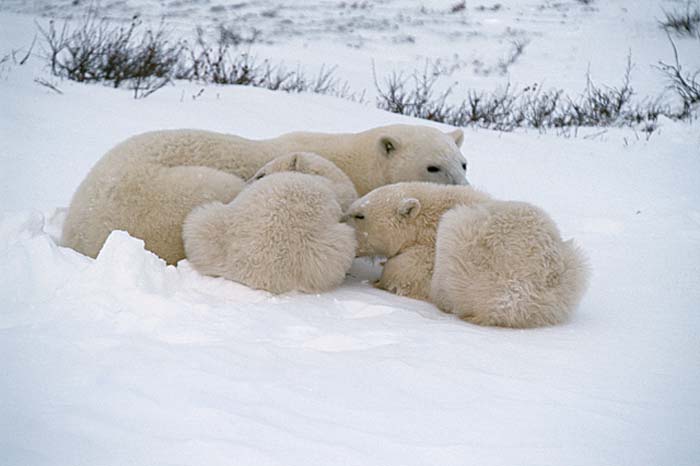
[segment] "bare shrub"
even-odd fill
[[[222,25],[224,24],[218,26],[219,42],[235,46],[246,45],[250,45],[256,42],[260,39],[261,33],[258,29],[254,29],[247,35],[240,32],[230,25]]]
[[[490,6],[488,7],[484,5],[480,5],[475,8],[478,11],[482,11],[480,12],[486,11],[490,11],[495,12],[500,10],[503,8],[503,4],[497,3]]]
[[[688,1],[684,10],[664,11],[665,19],[660,22],[661,27],[668,32],[673,31],[680,36],[694,36],[700,33],[700,4]]]
[[[384,80],[384,87],[377,84],[375,73],[375,85],[378,92],[377,107],[396,113],[399,113],[433,121],[444,121],[449,118],[450,108],[445,101],[451,92],[451,86],[441,92],[437,91],[435,86],[440,76],[440,72],[436,66],[426,62],[425,68],[421,71],[416,71],[409,76],[394,72]]]
[[[630,84],[630,78],[632,66],[630,56],[628,56],[623,82],[620,87],[612,87],[608,86],[598,87],[591,78],[590,72],[587,76],[587,83],[585,91],[577,98],[567,98],[568,104],[559,115],[554,126],[610,126],[620,121],[621,116],[626,113],[628,105],[633,94],[633,90]]]
[[[288,92],[307,92],[330,95],[361,102],[365,99],[364,91],[358,93],[335,75],[336,67],[322,66],[317,74],[309,74],[300,66],[290,70],[282,63],[274,64],[268,60],[258,60],[250,51],[238,48],[245,40],[231,32],[219,34],[213,42],[207,41],[201,28],[192,46],[184,42],[171,43],[162,25],[156,30],[140,31],[141,24],[136,17],[128,26],[115,26],[90,14],[75,28],[66,23],[59,29],[52,20],[45,29],[38,25],[48,63],[54,76],[82,82],[103,82],[115,87],[132,89],[136,98],[145,97],[161,88],[174,78],[224,85],[244,85]],[[700,99],[700,70],[692,74],[682,69],[675,45],[669,36],[674,52],[675,64],[659,63],[658,68],[668,77],[669,87],[681,98],[683,111],[673,112],[658,99],[633,102],[634,93],[631,83],[632,61],[628,57],[622,84],[616,87],[597,85],[588,74],[586,87],[581,94],[571,97],[559,89],[544,89],[536,83],[520,90],[510,85],[491,92],[467,91],[461,99],[454,95],[454,85],[441,86],[440,79],[446,76],[446,67],[428,61],[423,68],[407,74],[392,72],[379,83],[373,66],[374,83],[377,90],[376,106],[391,112],[458,126],[473,125],[505,131],[527,126],[543,131],[549,128],[573,128],[581,126],[642,126],[644,131],[653,132],[660,114],[677,119],[690,118]],[[526,43],[513,43],[513,53],[503,62],[506,70],[522,54]],[[0,65],[16,59],[14,53],[0,59]],[[38,84],[54,90],[48,80]],[[31,54],[31,48],[22,62]]]
[[[64,94],[63,93],[55,84],[41,78],[35,78],[34,81],[37,84],[46,88],[47,88],[60,95]]]
[[[669,40],[673,49],[674,57],[674,64],[669,64],[660,61],[658,67],[666,76],[669,83],[668,87],[676,93],[680,97],[683,107],[682,111],[678,114],[678,118],[687,118],[691,116],[692,109],[700,102],[700,81],[698,78],[700,75],[700,69],[692,73],[685,73],[680,62],[676,46],[669,36]]]
[[[529,41],[525,40],[515,40],[511,42],[511,48],[507,55],[499,59],[496,66],[501,75],[507,74],[509,67],[515,64],[520,57],[524,52],[526,46],[528,45]]]
[[[450,13],[457,13],[465,10],[466,8],[466,1],[462,0],[450,6]]]
[[[387,87],[381,87],[376,81],[376,73],[375,76],[375,85],[378,93],[377,102],[377,107],[393,113],[402,114],[409,114],[409,108],[411,104],[411,97],[410,92],[407,88],[406,79],[403,75],[394,71],[385,79],[384,84]]]
[[[463,127],[470,124],[505,131],[509,131],[520,125],[520,115],[514,111],[514,107],[517,101],[518,96],[509,84],[506,87],[488,94],[484,92],[469,91],[464,101],[452,112],[455,121],[464,122]]]
[[[16,65],[23,66],[29,59],[32,55],[32,52],[36,43],[37,37],[36,33],[34,37],[28,48],[25,50],[21,48],[19,49],[14,49],[10,52],[4,55],[0,56],[0,67],[3,67],[3,65]]]
[[[224,40],[221,35],[213,45],[207,41],[203,30],[198,29],[194,47],[186,47],[186,58],[175,76],[180,79],[190,79],[206,83],[244,85],[288,92],[307,92],[337,96],[354,101],[364,101],[364,92],[358,93],[351,90],[349,84],[335,77],[336,67],[322,66],[316,75],[309,75],[300,67],[290,71],[282,64],[273,64],[268,60],[259,61],[249,50],[241,50],[229,40]]]
[[[115,26],[96,17],[94,11],[90,11],[79,25],[73,28],[66,21],[61,28],[57,29],[54,21],[50,21],[48,27],[38,26],[48,58],[52,73],[56,76],[80,82],[105,82],[116,88],[124,85],[133,90],[135,98],[144,97],[167,84],[172,78],[179,62],[182,48],[180,43],[171,44],[162,25],[156,30],[147,30],[142,33],[136,33],[142,23],[135,17],[128,26]]]
[[[231,53],[231,43],[221,38],[213,47],[205,40],[203,30],[198,27],[195,48],[188,48],[190,59],[188,66],[181,68],[176,76],[180,79],[191,79],[218,84],[257,85],[261,70],[254,57],[248,53]]]
[[[583,126],[642,126],[653,131],[658,116],[670,114],[668,108],[660,105],[658,99],[654,101],[645,100],[635,103],[631,102],[634,92],[631,83],[632,57],[628,57],[622,84],[617,87],[595,85],[589,73],[585,90],[579,95],[572,98],[559,89],[544,90],[537,83],[518,90],[509,85],[492,92],[468,91],[460,103],[451,103],[446,100],[453,92],[453,86],[442,92],[436,92],[435,88],[440,72],[427,73],[427,67],[421,72],[415,72],[407,77],[401,74],[393,73],[379,85],[375,75],[375,84],[378,93],[377,106],[388,111],[441,122],[457,126],[467,126],[472,125],[504,131],[510,131],[519,127],[530,127],[543,131],[549,128],[567,128]]]
[[[550,90],[544,91],[536,84],[525,88],[521,97],[519,109],[523,121],[533,128],[541,129],[550,126],[556,126],[561,117],[560,112],[561,98],[563,94],[563,90]]]
[[[146,97],[175,79],[184,79],[226,85],[246,85],[290,92],[308,92],[333,95],[356,101],[364,101],[364,92],[358,93],[352,91],[348,83],[335,78],[335,67],[322,66],[317,75],[307,75],[301,67],[290,71],[282,64],[274,65],[267,60],[259,61],[250,52],[239,49],[239,45],[253,43],[257,37],[255,33],[246,38],[229,28],[219,27],[217,39],[212,43],[208,42],[203,31],[198,28],[196,40],[192,46],[184,42],[171,43],[162,24],[158,29],[140,32],[141,22],[136,18],[127,26],[116,26],[96,17],[93,10],[74,28],[67,21],[59,29],[53,20],[46,27],[38,26],[52,74],[79,82],[103,82],[116,88],[125,87],[133,90],[136,98]]]

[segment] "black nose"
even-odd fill
[[[435,165],[431,165],[427,167],[427,171],[431,173],[435,173],[441,171],[440,167],[434,166]]]
[[[462,163],[461,165],[463,170],[467,171],[466,170],[467,168],[467,164],[466,163]]]

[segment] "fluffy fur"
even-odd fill
[[[182,230],[187,258],[198,271],[204,274],[224,277],[251,287],[277,293],[295,290],[310,293],[328,291],[341,283],[354,258],[356,243],[352,228],[340,222],[342,211],[328,180],[318,176],[292,172],[271,174],[250,185],[229,204],[211,203],[195,208],[186,219]]]
[[[489,196],[470,187],[437,185],[432,183],[411,182],[386,186],[376,189],[353,203],[346,214],[347,222],[355,228],[358,242],[357,256],[382,256],[387,258],[381,277],[374,286],[401,295],[428,301],[433,267],[437,227],[440,219],[446,211],[458,205],[471,205],[489,200]]]
[[[166,168],[151,164],[141,164],[136,168],[126,160],[122,166],[117,163],[99,163],[80,187],[72,201],[64,224],[61,243],[91,257],[96,257],[109,234],[115,230],[124,230],[134,237],[144,240],[146,248],[165,260],[169,264],[173,264],[185,257],[181,238],[182,224],[187,214],[196,206],[213,201],[229,202],[245,187],[245,182],[237,176],[206,167],[178,167]]]
[[[298,152],[276,158],[264,165],[248,182],[254,182],[274,173],[285,172],[297,172],[306,174],[319,176],[329,181],[328,186],[334,192],[342,210],[345,211],[358,197],[357,193],[352,182],[346,174],[339,169],[336,165],[314,153],[302,152]]]
[[[565,321],[581,299],[587,283],[587,269],[585,260],[572,241],[562,241],[559,231],[549,216],[539,208],[520,202],[491,202],[480,205],[457,207],[447,212],[439,222],[434,271],[431,286],[430,299],[440,308],[475,324],[523,328],[557,324]]]
[[[181,239],[181,227],[184,217],[193,207],[210,201],[229,202],[241,191],[244,179],[250,178],[266,163],[279,156],[298,151],[314,152],[331,161],[349,176],[359,194],[363,194],[379,186],[405,180],[422,180],[442,183],[465,184],[466,162],[459,149],[463,138],[461,130],[446,134],[432,128],[420,126],[395,125],[372,129],[361,133],[335,134],[297,132],[266,140],[251,140],[232,135],[196,130],[177,130],[150,132],[135,136],[114,147],[96,164],[74,194],[63,229],[62,244],[92,257],[96,256],[109,233],[114,230],[126,230],[133,236],[143,239],[147,248],[172,264],[185,257]]]
[[[385,256],[387,260],[377,287],[402,295],[433,302],[440,308],[477,324],[516,327],[529,327],[553,324],[563,321],[576,306],[586,286],[586,265],[581,253],[569,242],[563,242],[552,220],[541,210],[528,204],[494,201],[487,195],[468,187],[444,186],[422,183],[403,183],[380,188],[359,199],[348,209],[347,221],[355,227],[358,241],[358,256]]]

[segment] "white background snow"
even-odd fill
[[[375,290],[368,283],[378,274],[377,266],[357,260],[344,286],[328,294],[272,296],[225,280],[201,276],[184,262],[170,268],[125,233],[113,233],[96,261],[56,245],[63,210],[90,167],[114,144],[135,133],[162,128],[194,127],[263,138],[294,130],[357,131],[382,124],[419,122],[332,97],[277,93],[254,88],[205,86],[180,81],[138,101],[128,91],[55,80],[37,56],[22,66],[5,63],[0,70],[0,464],[5,465],[611,465],[696,465],[700,463],[700,125],[663,120],[650,138],[632,129],[582,129],[576,137],[522,130],[511,133],[467,129],[464,151],[470,162],[470,180],[496,197],[534,202],[549,211],[566,237],[574,237],[589,255],[593,271],[590,288],[573,320],[565,325],[528,331],[476,327],[444,314],[431,305]],[[576,1],[501,1],[500,11],[478,10],[474,1],[458,16],[444,14],[453,2],[388,2],[356,11],[337,2],[254,2],[218,11],[216,2],[105,1],[104,14],[126,20],[136,11],[153,20],[165,15],[182,30],[216,21],[258,25],[267,43],[253,47],[263,55],[309,66],[334,65],[353,86],[372,88],[371,61],[380,72],[421,67],[427,57],[464,64],[450,76],[462,86],[489,90],[509,81],[522,86],[536,81],[578,92],[584,84],[587,68],[602,83],[618,84],[629,51],[634,60],[633,84],[642,96],[661,94],[665,82],[651,64],[672,58],[668,40],[657,24],[663,10],[683,2],[599,1],[586,8]],[[27,48],[35,33],[34,19],[78,14],[81,1],[0,1],[0,55]],[[505,76],[474,73],[473,59],[491,63],[508,50],[511,29],[530,40],[524,54]],[[690,70],[700,67],[698,39],[676,40]],[[34,82],[35,77],[49,80],[63,91],[62,96]]]

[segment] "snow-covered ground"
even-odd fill
[[[89,168],[110,146],[135,133],[160,128],[195,127],[263,138],[294,130],[353,131],[384,124],[417,121],[332,97],[276,93],[260,89],[176,84],[138,101],[128,91],[55,80],[35,56],[22,67],[9,61],[0,66],[0,441],[1,465],[430,465],[695,465],[700,463],[700,197],[700,125],[663,120],[650,138],[629,129],[583,129],[570,137],[527,131],[507,133],[467,129],[464,151],[470,162],[470,180],[496,197],[531,201],[550,211],[566,237],[574,237],[589,255],[593,271],[591,286],[574,318],[567,325],[531,331],[475,327],[442,313],[429,304],[375,290],[368,284],[379,272],[373,264],[357,261],[344,285],[330,294],[273,296],[224,280],[201,276],[184,262],[169,268],[124,233],[113,233],[96,261],[56,245],[63,209]],[[591,9],[574,2],[546,2],[538,15],[535,2],[504,1],[501,13],[478,10],[470,1],[465,18],[490,13],[500,26],[526,29],[533,37],[522,60],[524,82],[536,73],[576,80],[589,64],[617,83],[628,47],[638,47],[639,86],[659,93],[663,84],[647,65],[669,58],[666,40],[654,22],[661,8],[675,2],[593,2]],[[436,39],[456,26],[427,22],[409,27],[418,44],[398,43],[369,29],[364,47],[349,47],[326,30],[318,43],[309,29],[262,46],[268,51],[301,62],[338,64],[367,80],[362,57],[375,59],[378,68],[412,62],[439,48],[443,57],[470,39]],[[32,14],[67,14],[70,1],[5,1],[0,14],[0,56],[29,45],[35,32]],[[149,2],[147,14],[158,16],[158,6],[203,20],[217,3]],[[278,9],[276,20],[316,7],[316,19],[336,17],[320,2],[300,2],[303,8]],[[395,1],[368,11],[420,11],[413,2]],[[126,17],[139,2],[127,0],[110,9],[110,16]],[[468,83],[497,84],[501,76],[463,76]],[[435,2],[425,14],[438,16],[454,2]],[[499,51],[496,36],[482,35],[475,42]],[[64,92],[60,95],[33,81],[46,78]],[[583,43],[572,36],[598,30]],[[694,44],[688,38],[678,42],[689,51]],[[691,70],[700,58],[686,54]],[[474,27],[496,27],[482,18]],[[571,43],[581,44],[581,54],[572,53]],[[531,15],[518,15],[518,4]]]
[[[452,10],[461,0],[384,0],[380,2],[357,0],[263,0],[234,2],[181,0],[2,0],[0,10],[36,15],[39,23],[45,26],[51,18],[83,18],[88,8],[98,7],[99,15],[127,23],[135,16],[154,26],[162,20],[175,37],[191,37],[198,26],[213,36],[222,28],[243,38],[258,37],[252,45],[242,47],[260,58],[268,58],[274,63],[282,62],[292,68],[298,65],[312,73],[322,67],[337,67],[337,77],[347,81],[358,94],[364,89],[371,99],[375,92],[373,68],[381,85],[384,77],[395,71],[410,74],[437,65],[442,75],[437,84],[442,89],[454,84],[453,97],[460,100],[468,89],[497,89],[509,84],[520,88],[537,83],[546,88],[564,89],[573,97],[584,90],[588,72],[597,84],[621,85],[628,55],[633,63],[631,79],[639,98],[654,99],[664,92],[665,78],[656,67],[659,61],[672,62],[673,52],[664,30],[658,26],[666,11],[683,10],[687,0],[596,0],[587,2],[576,0],[500,0],[466,1],[464,9]],[[688,70],[700,67],[697,38],[674,39]],[[524,46],[522,53],[504,70],[498,66],[513,56],[516,43]],[[30,23],[29,42],[35,29]]]

